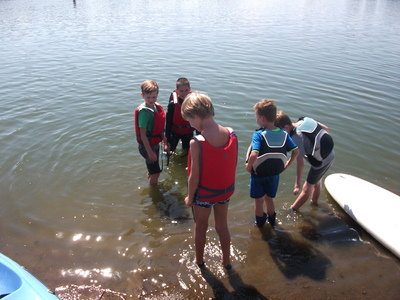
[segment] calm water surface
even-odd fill
[[[282,174],[279,193],[275,201],[279,226],[274,232],[267,227],[261,231],[252,224],[253,201],[248,194],[248,175],[244,169],[244,157],[253,131],[256,127],[252,106],[262,98],[271,98],[294,119],[306,114],[328,125],[335,140],[337,158],[329,173],[342,172],[360,176],[400,195],[399,125],[400,115],[400,1],[391,0],[345,0],[193,1],[189,0],[161,1],[98,0],[54,1],[0,0],[0,7],[0,145],[0,251],[21,263],[51,288],[59,291],[69,285],[102,287],[123,293],[127,299],[354,299],[395,299],[399,295],[400,262],[350,219],[325,192],[318,207],[305,205],[297,215],[287,211],[293,200],[294,167]],[[148,188],[144,163],[138,152],[133,127],[133,109],[140,104],[140,83],[146,79],[155,79],[160,85],[159,101],[164,107],[177,78],[183,76],[189,79],[194,90],[207,92],[215,102],[217,122],[234,128],[238,134],[241,154],[237,171],[237,190],[231,201],[229,219],[232,238],[233,273],[227,273],[219,264],[220,253],[217,236],[212,226],[209,231],[205,257],[209,270],[202,274],[194,264],[191,211],[183,205],[186,188],[185,158],[181,158],[179,151],[164,170],[158,188]],[[381,207],[376,199],[376,222],[383,218],[390,207]],[[72,299],[71,295],[59,293],[61,299]],[[400,228],[387,228],[397,235]]]

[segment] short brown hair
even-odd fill
[[[179,89],[179,87],[184,86],[182,85],[187,85],[190,89],[190,83],[188,79],[184,78],[179,78],[176,82],[176,88]]]
[[[153,92],[157,92],[158,95],[159,89],[158,84],[153,80],[146,80],[141,84],[141,88],[142,94],[148,94]]]
[[[190,118],[194,118],[195,115],[198,115],[202,120],[210,116],[215,116],[214,108],[211,100],[209,96],[205,94],[197,93],[190,93],[185,99],[182,104],[181,110],[182,116],[185,119]]]
[[[277,113],[276,119],[275,122],[275,126],[282,128],[283,128],[287,125],[292,126],[292,124],[291,120],[287,114],[282,110],[279,110]]]
[[[258,115],[263,116],[270,122],[274,122],[276,118],[276,112],[277,108],[275,103],[273,100],[269,99],[263,99],[256,103],[253,108]]]

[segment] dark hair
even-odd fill
[[[190,88],[190,83],[188,79],[184,78],[179,78],[176,82],[176,87],[177,89],[182,86],[185,85],[189,86]]]

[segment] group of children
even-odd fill
[[[230,235],[227,223],[228,206],[230,198],[234,192],[236,169],[238,157],[238,139],[232,128],[220,126],[214,119],[214,108],[211,100],[207,95],[191,91],[189,81],[185,78],[178,78],[175,89],[171,94],[166,115],[161,105],[156,103],[159,90],[157,83],[152,80],[145,80],[141,86],[142,95],[144,102],[135,109],[135,128],[140,154],[145,158],[150,185],[156,185],[161,171],[158,160],[161,141],[165,151],[169,153],[175,150],[179,141],[182,140],[182,148],[189,151],[187,168],[188,176],[188,193],[184,203],[192,208],[195,222],[194,236],[196,253],[196,262],[200,267],[204,267],[204,252],[209,217],[213,209],[216,232],[219,236],[222,253],[222,263],[226,269],[231,269],[230,254]],[[276,214],[273,199],[276,195],[279,182],[279,175],[297,159],[297,172],[293,194],[299,195],[291,207],[294,211],[300,208],[311,195],[311,203],[317,203],[321,189],[321,179],[334,161],[333,141],[326,126],[308,117],[301,118],[294,124],[283,111],[278,111],[274,100],[264,99],[254,105],[256,122],[260,128],[253,133],[252,140],[247,153],[246,169],[250,174],[250,196],[255,199],[254,213],[256,226],[261,227],[268,221],[271,226],[275,226]],[[304,184],[300,190],[304,165],[303,158],[309,162],[311,167]],[[286,155],[291,152],[290,158]],[[195,130],[198,134],[193,136]]]

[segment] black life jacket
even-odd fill
[[[303,121],[296,129],[296,133],[299,135],[305,135],[310,141],[312,145],[312,150],[307,152],[306,155],[307,159],[311,165],[316,167],[320,166],[325,158],[332,152],[334,145],[333,139],[329,134],[319,123],[312,119],[307,117],[298,119]]]
[[[257,129],[262,130],[263,142],[256,161],[253,166],[252,173],[253,174],[261,177],[277,175],[284,171],[284,167],[287,161],[287,157],[286,142],[288,136],[287,132],[283,130],[277,131],[273,131],[265,129]],[[252,145],[251,143],[247,151],[246,162],[247,162],[252,150]]]

